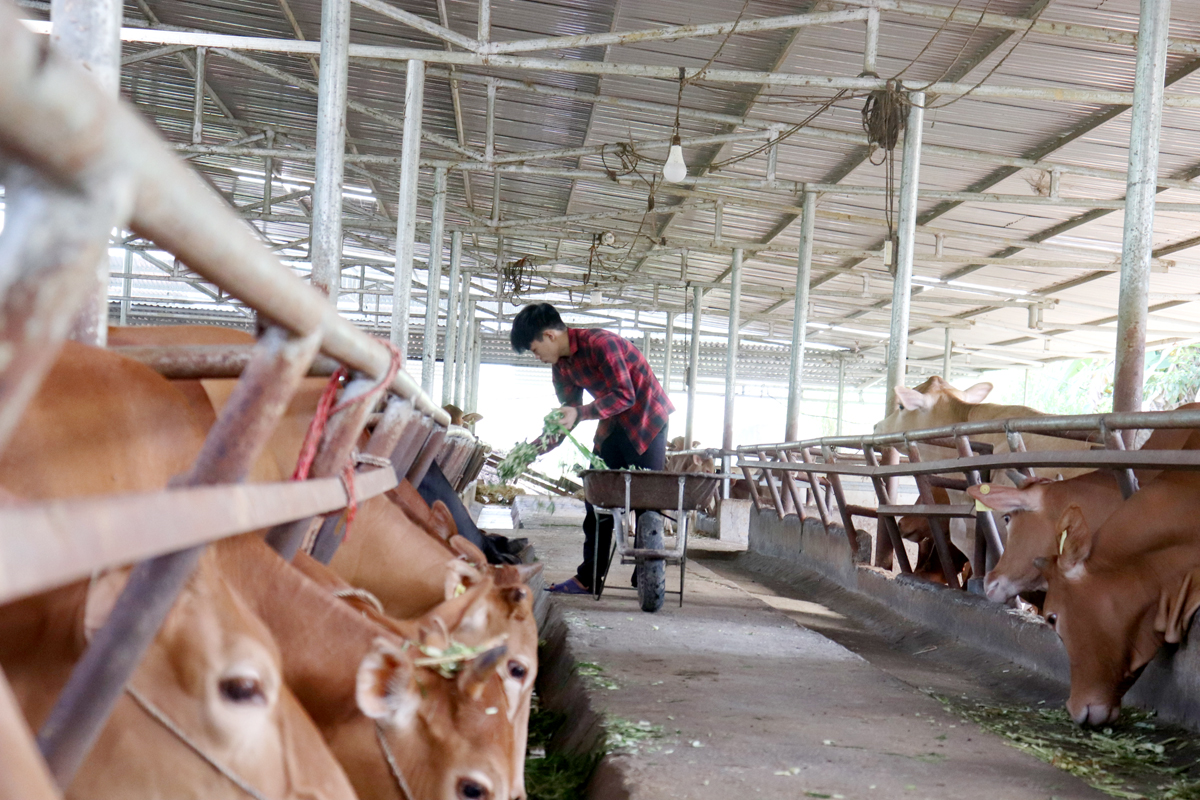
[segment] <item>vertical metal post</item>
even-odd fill
[[[950,382],[951,376],[952,346],[953,347],[951,328],[945,327],[945,338],[942,376],[946,382]]]
[[[880,25],[880,17],[878,8],[873,7],[868,9],[868,14],[866,24],[866,33],[864,47],[863,75],[877,75],[878,42]]]
[[[490,0],[479,0],[477,34],[477,40],[481,42],[487,42],[490,38],[490,21],[491,15]]]
[[[421,380],[422,390],[430,396],[434,393],[437,347],[437,325],[440,302],[440,286],[442,270],[442,249],[443,245],[447,174],[445,168],[438,167],[434,174],[434,191],[431,215],[425,320]]]
[[[71,61],[82,66],[110,96],[116,97],[119,91],[121,47],[120,37],[123,3],[118,0],[51,0],[50,13],[52,24],[50,43]],[[107,305],[110,265],[106,249],[95,268],[92,286],[88,290],[88,298],[81,306],[73,321],[70,338],[86,343],[102,346],[106,343],[108,310]]]
[[[393,306],[391,324],[391,341],[403,353],[407,353],[417,198],[425,68],[424,62],[416,59],[407,61],[404,126],[400,186],[397,215],[397,253],[393,294]]]
[[[673,344],[675,320],[675,312],[668,312],[666,316],[666,321],[664,351],[662,378],[662,384],[665,392],[669,394],[672,375],[673,357]]]
[[[1141,0],[1131,124],[1116,346],[1113,411],[1141,411],[1146,330],[1148,314],[1149,265],[1152,247],[1155,200],[1170,8],[1170,0]],[[1126,443],[1132,445],[1135,431],[1125,431]]]
[[[845,357],[839,354],[838,359],[838,380],[836,422],[835,435],[841,436],[843,432],[845,388]]]
[[[478,412],[479,384],[479,378],[481,366],[481,357],[483,345],[483,333],[481,323],[477,321],[473,327],[471,367],[471,376],[469,382],[470,393],[467,410],[473,412]]]
[[[778,136],[778,132],[772,132],[770,138],[771,143],[768,149],[767,154],[766,181],[772,182],[776,180],[778,159],[778,145],[776,142]]]
[[[267,157],[264,161],[264,176],[263,199],[262,214],[267,215],[272,214],[273,190],[273,183],[274,161],[272,157]],[[271,150],[274,146],[274,140],[275,134],[273,130],[266,131],[266,147]]]
[[[685,446],[690,448],[694,439],[694,425],[699,367],[700,347],[701,315],[703,300],[703,293],[701,287],[692,287],[691,334],[689,345],[689,369],[687,379],[687,390],[688,396],[685,435],[686,439]]]
[[[462,290],[460,298],[460,319],[459,324],[460,332],[456,348],[455,387],[453,403],[460,408],[464,406],[466,394],[467,366],[467,358],[469,350],[470,333],[474,315],[474,302],[470,298],[471,273],[464,273],[462,280]]]
[[[802,395],[806,334],[815,226],[815,213],[816,193],[805,191],[798,255],[798,261],[795,286],[791,360],[790,364],[788,398],[785,423],[784,441],[796,441],[800,438],[798,428]]]
[[[912,92],[910,96],[910,106],[905,130],[899,200],[897,265],[893,288],[890,346],[888,352],[886,416],[896,408],[894,388],[904,382],[906,365],[911,297],[911,288],[918,193],[920,156],[925,96],[924,92]]]
[[[454,231],[451,236],[450,274],[447,304],[447,316],[446,333],[443,358],[443,383],[441,401],[443,406],[449,404],[453,401],[456,383],[459,315],[459,288],[461,280],[460,268],[462,249],[462,231]]]
[[[350,0],[322,0],[320,66],[318,84],[315,178],[312,200],[311,245],[312,285],[327,296],[336,308],[340,292],[342,248],[342,201],[344,168],[346,104],[348,95],[348,64],[350,17]]]
[[[736,370],[739,345],[740,309],[743,252],[742,248],[735,248],[733,254],[730,277],[730,289],[729,322],[726,365],[724,423],[722,446],[725,451],[732,451],[734,444],[734,417]]]
[[[203,109],[205,93],[206,48],[199,46],[196,50],[195,73],[195,88],[193,114],[192,144],[202,144],[203,134]]]
[[[487,84],[485,128],[485,158],[489,163],[494,159],[495,149],[495,110],[497,91],[495,83],[490,80]],[[495,207],[493,207],[492,219],[497,219]]]
[[[124,327],[127,323],[130,310],[132,287],[132,251],[126,248],[124,252],[123,267],[122,297],[120,307],[119,324]]]

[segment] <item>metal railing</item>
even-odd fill
[[[1002,554],[1003,516],[972,504],[935,502],[934,488],[961,491],[989,480],[1000,471],[1017,481],[1030,477],[1036,469],[1111,469],[1125,498],[1139,489],[1134,469],[1200,469],[1200,450],[1126,450],[1121,432],[1131,430],[1185,429],[1200,428],[1200,408],[1168,411],[1037,417],[960,423],[931,429],[857,436],[839,436],[800,441],[738,447],[738,466],[752,489],[752,500],[758,510],[771,505],[781,519],[790,512],[805,518],[809,503],[801,492],[808,490],[827,534],[833,533],[832,515],[836,511],[852,552],[857,551],[854,517],[869,517],[878,520],[875,565],[890,567],[893,554],[901,572],[912,572],[896,520],[907,515],[926,517],[944,579],[950,586],[961,586],[953,563],[945,520],[956,518],[975,520],[974,551],[970,559],[974,577],[981,580]],[[848,503],[842,476],[855,476],[870,481],[876,501],[875,507]],[[910,506],[896,502],[897,478],[912,478],[917,488],[918,502]],[[1026,446],[1026,435],[1054,437],[1062,441],[1061,448],[1030,450]]]
[[[339,316],[331,303],[282,265],[235,213],[125,104],[106,98],[84,72],[61,58],[25,30],[11,5],[0,1],[0,181],[5,186],[7,221],[0,243],[0,312],[5,359],[0,365],[0,449],[8,442],[54,359],[80,306],[87,304],[113,228],[127,228],[175,255],[188,268],[258,311],[265,330],[255,346],[238,348],[140,348],[124,351],[173,378],[240,376],[232,397],[216,419],[190,471],[162,492],[27,504],[0,509],[0,529],[21,534],[0,537],[0,603],[65,584],[99,570],[140,560],[104,627],[97,631],[34,745],[13,713],[10,688],[0,675],[0,774],[17,775],[22,797],[56,797],[43,765],[60,789],[68,785],[208,542],[269,527],[268,542],[287,558],[315,531],[314,552],[332,553],[340,538],[336,514],[355,496],[359,503],[407,480],[417,483],[436,458],[454,483],[481,467],[484,449],[465,431],[446,436],[450,417],[401,369],[398,355]],[[349,370],[338,410],[328,421],[306,482],[242,485],[304,376],[330,373],[338,363]],[[371,466],[360,466],[352,484],[342,478],[370,421],[375,423],[363,450]]]

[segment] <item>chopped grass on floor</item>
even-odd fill
[[[528,731],[528,747],[525,768],[526,789],[529,800],[575,800],[583,796],[584,790],[602,753],[581,755],[555,752],[547,754],[546,749],[551,739],[566,721],[566,715],[541,708],[537,692],[534,693]]]
[[[1081,728],[1070,719],[1065,710],[1040,707],[995,705],[932,695],[949,709],[1006,739],[1007,743],[1080,778],[1093,787],[1111,796],[1136,800],[1200,800],[1200,747],[1192,734],[1156,722],[1153,713],[1129,708],[1122,709],[1119,722],[1099,729]]]
[[[582,677],[586,679],[594,686],[608,690],[614,690],[619,689],[619,685],[613,680],[608,678],[603,675],[604,669],[602,666],[593,662],[578,662],[576,665],[576,672]]]
[[[654,725],[647,721],[643,720],[635,722],[615,716],[611,715],[605,717],[604,725],[607,735],[606,748],[609,753],[618,753],[637,754],[640,746],[649,740],[663,738],[663,726]]]

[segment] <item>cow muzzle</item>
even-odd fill
[[[1120,710],[1119,704],[1111,704],[1104,702],[1095,702],[1078,704],[1069,699],[1067,703],[1067,711],[1075,723],[1081,726],[1088,726],[1095,727],[1115,722],[1119,716]]]
[[[989,600],[999,603],[1005,603],[1019,593],[1019,589],[1009,577],[997,574],[993,571],[987,574],[985,581],[985,594]]]

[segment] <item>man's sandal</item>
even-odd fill
[[[550,585],[547,590],[552,593],[575,595],[589,595],[593,593],[589,588],[585,587],[578,581],[577,577],[573,577],[565,581],[555,584]]]

